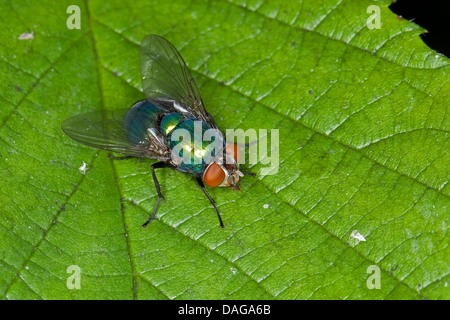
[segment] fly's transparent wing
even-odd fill
[[[146,35],[141,44],[141,53],[140,60],[143,89],[148,99],[153,100],[173,101],[175,109],[179,112],[191,115],[206,122],[213,128],[217,128],[215,121],[205,109],[199,92],[195,82],[186,64],[181,56],[174,46],[167,40],[157,35]]]
[[[128,130],[124,125],[124,121],[130,109],[123,109],[123,110],[91,112],[79,115],[66,119],[62,124],[62,129],[68,136],[77,141],[86,145],[93,147],[134,157],[143,157],[157,159],[161,161],[165,161],[169,160],[170,151],[157,132],[146,135],[144,139],[134,130]]]

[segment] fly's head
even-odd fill
[[[206,185],[210,187],[228,187],[232,188],[236,190],[240,190],[239,183],[240,178],[244,175],[239,169],[238,162],[240,158],[240,152],[239,148],[236,144],[230,143],[224,148],[223,153],[223,162],[220,158],[209,164],[204,172],[203,180]]]

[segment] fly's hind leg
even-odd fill
[[[164,198],[161,192],[159,183],[156,176],[155,169],[160,168],[164,168],[171,167],[171,165],[167,163],[163,162],[159,162],[157,163],[153,163],[151,167],[152,175],[155,186],[158,196],[157,204],[156,205],[152,214],[149,218],[142,226],[144,229],[154,218],[160,203],[161,199],[165,199]]]
[[[221,228],[224,228],[224,225],[221,217],[214,200],[213,199],[209,194],[206,189],[205,190],[204,184],[200,176],[199,175],[196,179],[197,183],[202,190],[208,198],[210,202],[213,206],[216,212]]]

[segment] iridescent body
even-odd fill
[[[201,128],[200,134],[202,138],[206,131],[212,129],[208,124],[194,117],[185,117],[179,113],[173,112],[168,113],[166,109],[159,107],[146,99],[138,102],[128,111],[124,121],[124,127],[128,133],[129,140],[137,144],[154,136],[147,129],[158,127],[165,137],[169,148],[172,150],[176,147],[180,150],[178,155],[181,159],[188,153],[187,160],[179,163],[174,163],[179,171],[191,173],[201,174],[209,164],[205,162],[205,155],[216,156],[216,151],[224,151],[213,148],[211,141],[200,140],[196,149],[195,140],[195,126]],[[186,130],[190,139],[179,139],[171,136],[181,130]],[[222,148],[226,147],[222,144]]]
[[[97,148],[125,155],[121,159],[135,157],[155,159],[159,161],[151,165],[152,175],[158,197],[154,212],[143,226],[145,227],[155,216],[160,202],[163,198],[155,172],[156,168],[173,168],[185,173],[193,174],[197,183],[213,205],[222,227],[223,223],[214,201],[206,190],[205,185],[209,187],[230,187],[239,191],[239,181],[243,174],[239,169],[239,148],[235,144],[226,142],[215,121],[206,110],[194,80],[181,55],[169,41],[157,35],[147,35],[141,44],[141,72],[143,88],[147,99],[135,103],[131,108],[111,111],[106,110],[78,115],[65,120],[62,124],[63,131],[76,141]],[[180,139],[179,132],[188,132],[189,139]],[[211,130],[218,134],[206,139],[202,139]]]

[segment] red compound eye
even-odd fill
[[[218,164],[214,162],[208,168],[204,176],[204,183],[209,187],[216,187],[220,185],[224,181],[225,177],[226,176],[224,171]]]
[[[235,143],[230,143],[225,147],[225,151],[229,154],[233,156],[233,157],[237,164],[238,163],[240,159],[240,150],[238,146],[239,145],[233,144]]]

